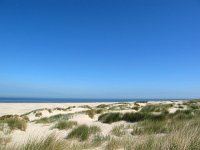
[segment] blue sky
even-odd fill
[[[99,98],[193,98],[200,97],[200,1],[195,0],[119,0],[27,0],[14,1],[12,0],[0,0],[0,96],[34,97]]]

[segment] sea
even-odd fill
[[[22,97],[0,97],[0,103],[87,103],[104,102],[132,102],[138,101],[142,102],[151,101],[160,101],[177,100],[190,100],[188,99],[181,99],[183,98],[175,99],[132,99],[128,98],[120,99],[100,98],[40,98]]]

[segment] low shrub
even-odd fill
[[[0,124],[7,124],[10,129],[12,130],[19,129],[23,131],[25,131],[27,127],[27,121],[23,119],[16,117],[12,117],[14,118],[9,118],[2,120],[0,120]]]
[[[106,108],[110,106],[106,104],[101,104],[95,107],[98,108]]]
[[[119,121],[134,122],[142,121],[146,119],[153,120],[162,120],[166,118],[168,114],[169,113],[153,114],[149,113],[137,112],[134,113],[130,112],[132,113],[106,113],[99,116],[98,120],[104,123],[111,123]]]
[[[122,142],[120,139],[114,138],[110,138],[106,145],[105,150],[114,150],[119,149],[123,147]]]
[[[76,127],[78,123],[75,121],[66,121],[63,120],[59,121],[55,124],[53,128],[56,128],[61,130],[73,128],[75,125]]]
[[[87,110],[86,113],[90,118],[94,118],[95,114],[96,114],[95,110],[91,109],[92,110]]]
[[[84,141],[88,139],[91,134],[96,134],[94,133],[100,132],[100,128],[95,126],[92,126],[90,127],[86,125],[81,125],[71,131],[68,135],[67,137],[68,139],[75,138],[79,139],[80,141]]]
[[[167,111],[170,107],[174,106],[171,104],[161,104],[157,105],[148,105],[144,106],[141,110],[141,112],[149,113],[150,112],[162,112]]]
[[[34,121],[37,123],[50,123],[62,120],[68,120],[69,118],[69,114],[57,114],[59,115],[55,115],[47,118],[47,117],[42,118]]]
[[[65,142],[67,141],[61,140],[56,138],[56,135],[49,135],[49,136],[43,139],[31,139],[26,142],[26,143],[19,146],[15,146],[14,149],[17,150],[68,150],[67,146],[68,147],[69,145]]]
[[[35,115],[35,117],[41,117],[42,115],[42,113],[41,112],[37,112]]]
[[[100,121],[104,123],[109,123],[116,122],[122,120],[122,114],[120,113],[106,113],[104,114],[103,114],[98,117],[98,121]]]
[[[114,126],[111,131],[112,134],[116,136],[120,137],[124,135],[125,135],[125,126],[123,125],[116,125],[118,126]]]

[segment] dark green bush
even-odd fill
[[[86,125],[81,125],[71,131],[68,135],[67,138],[69,139],[73,138],[77,138],[81,141],[84,141],[88,139],[91,134],[96,134],[94,133],[100,132],[100,128],[96,126],[90,126],[90,127]]]
[[[98,121],[100,121],[104,123],[109,123],[116,122],[122,120],[122,114],[120,113],[106,113],[101,115],[100,115],[98,119]]]
[[[125,113],[122,118],[122,120],[129,122],[136,122],[144,120],[147,116],[147,114],[138,112],[136,113]]]

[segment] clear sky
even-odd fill
[[[0,96],[34,97],[99,98],[192,98],[200,97],[200,0],[18,0],[0,0]]]

